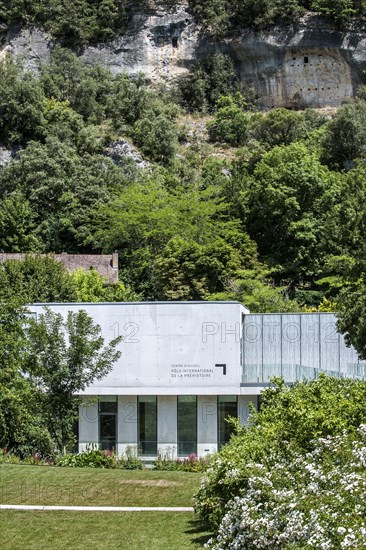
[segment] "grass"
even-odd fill
[[[202,548],[203,543],[207,541],[209,534],[203,531],[190,513],[163,513],[159,512],[127,513],[71,512],[23,512],[1,510],[0,515],[1,528],[0,533],[0,546],[2,550],[62,550],[66,549],[81,550],[91,550],[105,548],[111,550],[125,548],[132,550],[150,549],[155,550],[186,550]]]
[[[192,506],[192,495],[198,488],[200,482],[201,474],[184,472],[143,470],[139,471],[114,470],[87,468],[64,468],[48,466],[35,466],[3,464],[0,468],[0,502],[4,504],[64,505],[119,506]]]

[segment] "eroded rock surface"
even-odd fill
[[[15,151],[7,149],[5,146],[0,145],[0,168],[2,168],[8,164],[14,158],[15,152]]]
[[[260,32],[246,30],[219,42],[204,34],[196,24],[188,10],[188,3],[184,1],[170,12],[163,2],[156,2],[156,7],[144,13],[136,12],[132,14],[128,28],[123,36],[107,44],[86,47],[80,55],[89,64],[100,64],[110,69],[114,75],[123,72],[130,74],[144,73],[151,82],[171,82],[186,72],[193,60],[221,51],[228,53],[233,59],[241,79],[246,85],[253,88],[261,99],[264,106],[309,106],[318,107],[339,105],[347,98],[352,97],[357,86],[361,81],[362,72],[366,67],[366,26],[358,25],[342,30],[337,29],[332,22],[314,14],[309,14],[293,24]],[[38,28],[26,29],[12,29],[1,34],[0,56],[9,51],[12,55],[23,57],[26,68],[36,69],[38,62],[46,60],[53,45],[51,37]]]
[[[150,163],[144,160],[139,152],[132,144],[122,138],[111,143],[105,151],[106,156],[110,157],[117,166],[124,167],[128,161],[129,162],[133,161],[138,169],[151,169]]]

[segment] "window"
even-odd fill
[[[237,396],[218,396],[218,445],[219,451],[222,446],[228,442],[233,431],[233,427],[228,423],[226,419],[230,417],[237,417]]]
[[[140,452],[143,456],[157,456],[157,401],[156,396],[139,396],[138,401],[138,440]]]
[[[116,446],[117,420],[117,396],[104,396],[99,398],[99,441],[101,449],[115,450]]]
[[[177,432],[178,456],[186,456],[192,454],[192,453],[197,454],[197,400],[196,396],[178,396],[177,401]]]

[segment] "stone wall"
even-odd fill
[[[88,254],[73,254],[64,253],[50,255],[53,259],[63,264],[68,271],[73,272],[80,267],[86,271],[93,268],[98,271],[100,275],[106,278],[108,282],[112,284],[118,282],[118,254],[116,253],[108,255]],[[6,253],[0,250],[0,263],[1,263],[7,260],[16,260],[23,261],[27,254],[23,253]],[[42,253],[41,256],[45,256]]]

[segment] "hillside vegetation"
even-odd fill
[[[123,33],[132,14],[136,10],[145,11],[153,10],[157,4],[165,6],[169,10],[182,2],[178,0],[167,0],[163,3],[152,0],[136,0],[132,2],[125,0],[14,0],[1,0],[0,5],[0,19],[8,25],[35,23],[41,25],[56,38],[74,46],[90,43],[107,41]],[[331,18],[339,25],[349,21],[364,19],[366,14],[366,3],[362,0],[235,0],[229,3],[222,0],[189,0],[188,5],[197,22],[210,34],[222,37],[235,30],[249,27],[259,29],[278,23],[292,22],[308,10],[321,13]]]
[[[358,295],[364,291],[365,193],[366,104],[364,87],[359,89],[359,97],[343,105],[331,119],[314,110],[275,109],[265,114],[257,109],[258,98],[239,81],[231,58],[219,53],[195,62],[188,73],[179,79],[174,89],[149,87],[143,75],[130,77],[125,74],[114,76],[104,67],[87,65],[67,48],[57,47],[37,74],[26,72],[20,62],[7,57],[0,63],[0,142],[15,153],[13,160],[0,170],[0,248],[10,252],[119,252],[123,288],[102,290],[98,282],[75,283],[63,294],[47,286],[37,292],[25,282],[29,277],[10,264],[4,271],[3,299],[12,299],[11,288],[18,288],[17,295],[34,300],[56,296],[59,301],[85,296],[95,299],[190,300],[239,299],[253,311],[284,311],[346,308],[341,325],[347,332],[365,317]],[[48,16],[50,23],[60,25],[64,16],[52,17],[53,10],[63,10],[69,18],[77,9],[95,23],[95,40],[103,31],[103,20],[97,10],[111,8],[110,28],[121,31],[120,23],[132,4],[77,1],[68,10],[68,2],[0,3],[5,19],[31,21]],[[238,12],[247,5],[246,13],[279,13],[278,1],[233,3],[222,10],[221,0],[204,2],[205,10],[213,7],[244,26]],[[150,168],[142,170],[127,156],[115,163],[105,148],[120,138],[132,143],[150,163]],[[349,16],[363,13],[364,3],[342,2]],[[81,35],[70,34],[65,23],[63,36],[76,45]],[[199,1],[191,5],[198,18],[206,17]],[[362,352],[362,328],[352,338]],[[80,29],[84,19],[75,16],[72,20]],[[52,282],[52,269],[48,263],[44,270]],[[291,9],[300,7],[295,1],[286,3]],[[326,3],[317,2],[317,9],[326,9]],[[315,9],[315,2],[301,7]],[[247,24],[256,25],[254,16]],[[16,276],[17,284],[9,283]]]

